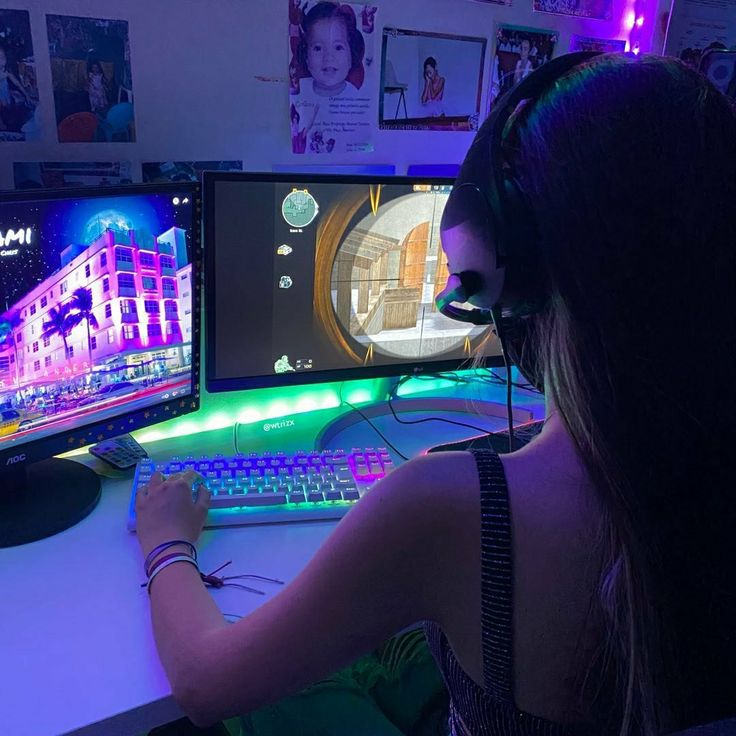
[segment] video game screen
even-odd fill
[[[214,336],[208,378],[218,380],[279,376],[286,383],[309,379],[297,374],[373,367],[400,366],[470,361],[482,345],[484,355],[501,355],[490,328],[460,323],[442,315],[435,305],[435,296],[444,288],[449,270],[440,243],[440,220],[452,188],[450,184],[408,182],[387,183],[324,181],[240,180],[234,174],[209,182],[205,250],[210,250],[206,289]],[[268,385],[271,381],[255,381],[252,385]]]
[[[181,193],[152,193],[117,196],[84,196],[0,201],[0,449],[75,429],[192,393],[192,195],[183,189]]]

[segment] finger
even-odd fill
[[[152,476],[148,484],[147,483],[147,488],[151,488],[159,486],[166,480],[165,476],[159,471],[155,471]]]
[[[204,484],[199,486],[197,498],[195,505],[206,512],[210,504],[211,494],[209,490]]]
[[[148,494],[148,485],[143,485],[138,487],[135,498],[135,504],[137,508],[143,500]]]
[[[192,469],[188,469],[179,476],[183,480],[188,483],[192,487],[198,483],[205,483],[205,479],[203,475]]]

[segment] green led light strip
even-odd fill
[[[133,432],[140,443],[148,443],[167,438],[186,436],[233,426],[237,422],[243,424],[253,424],[324,409],[337,408],[340,404],[340,382],[302,386],[294,386],[212,394],[202,391],[200,411]],[[345,382],[342,391],[344,401],[357,405],[386,400],[388,380],[379,378]],[[438,378],[409,381],[401,386],[398,395],[405,396],[448,388],[455,385],[453,381]],[[65,454],[64,457],[87,452],[86,448],[79,448]],[[459,376],[472,375],[474,370],[456,372]]]

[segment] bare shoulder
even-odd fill
[[[455,540],[467,538],[468,526],[479,517],[479,482],[473,454],[467,452],[448,452],[424,455],[413,459],[400,466],[364,497],[353,512],[355,522],[382,528],[384,542],[396,548],[404,546],[410,540],[428,550],[436,548],[447,559],[458,547]]]
[[[389,477],[392,481],[391,485],[400,486],[404,492],[417,495],[418,499],[433,497],[439,502],[445,501],[454,506],[462,497],[477,498],[478,480],[474,457],[470,452],[460,451],[425,454],[413,459],[401,466]]]

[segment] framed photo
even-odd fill
[[[144,183],[151,183],[169,181],[186,181],[197,182],[201,181],[203,171],[243,171],[243,161],[232,160],[212,161],[182,161],[146,162],[142,163],[142,179]]]
[[[22,141],[41,138],[37,114],[39,98],[35,62],[28,11],[0,8],[0,141]]]
[[[13,166],[15,189],[47,188],[57,188],[87,186],[114,186],[132,183],[130,162],[15,162]]]
[[[605,39],[573,35],[570,42],[569,49],[570,52],[581,51],[591,51],[608,53],[625,52],[626,41],[618,39]]]
[[[553,14],[601,20],[610,20],[612,17],[612,0],[533,0],[533,11]]]
[[[136,138],[134,118],[134,98],[130,56],[128,21],[72,16],[46,15],[58,138],[60,143],[95,142],[133,142]]]
[[[466,131],[478,129],[483,87],[483,66],[487,42],[486,38],[433,33],[385,27],[383,34],[379,107],[379,128],[383,130],[419,130]]]
[[[371,152],[374,148],[375,118],[375,97],[377,70],[374,58],[377,7],[369,4],[339,3],[323,0],[288,0],[289,74],[289,113],[291,137],[291,153],[296,154],[340,155]]]
[[[496,47],[491,69],[490,108],[498,97],[506,92],[536,69],[552,58],[558,39],[558,31],[531,28],[503,24],[498,26],[496,37]]]

